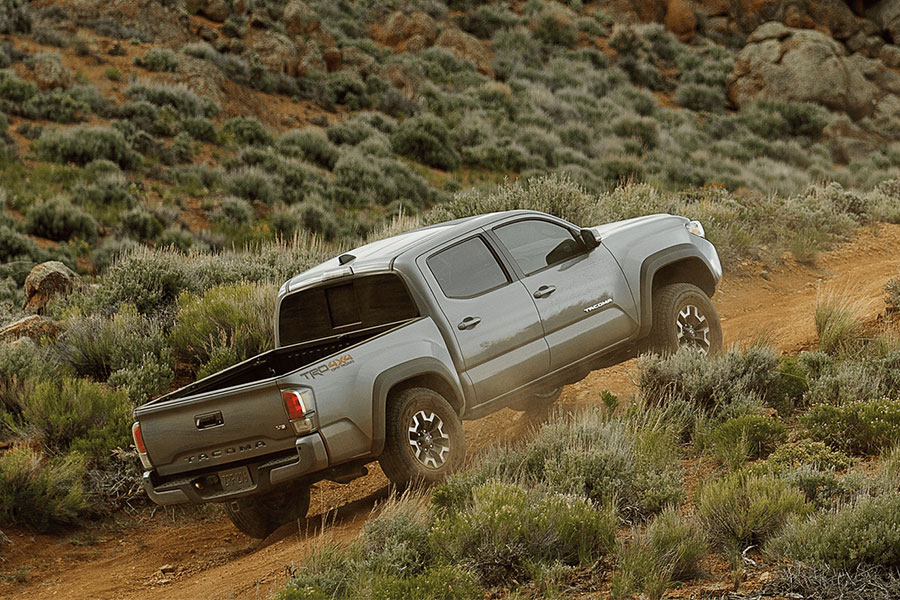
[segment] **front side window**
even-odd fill
[[[543,220],[522,220],[495,228],[494,231],[513,257],[526,276],[542,269],[569,259],[581,253],[583,249],[568,228]]]
[[[509,280],[506,273],[482,238],[475,237],[436,253],[427,259],[428,266],[447,298],[467,298],[476,296],[506,284]]]

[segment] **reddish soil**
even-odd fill
[[[299,532],[296,525],[286,525],[261,542],[239,535],[218,507],[208,507],[190,512],[143,509],[135,516],[125,516],[79,531],[57,536],[37,535],[27,531],[6,531],[13,543],[2,547],[0,562],[0,598],[45,599],[49,597],[122,600],[169,599],[223,600],[267,598],[287,581],[292,565],[301,563],[312,547],[327,539],[345,541],[353,538],[378,501],[387,495],[387,481],[374,464],[369,475],[344,486],[326,483],[315,486],[308,524]],[[900,225],[882,225],[861,231],[841,248],[821,256],[815,266],[802,266],[788,259],[763,277],[756,265],[744,265],[745,275],[727,275],[715,299],[722,320],[727,345],[763,341],[789,353],[816,345],[813,313],[818,293],[833,289],[857,300],[869,301],[867,317],[873,322],[883,309],[884,284],[900,273]],[[562,410],[599,402],[601,390],[608,389],[626,401],[634,391],[632,362],[591,373],[585,380],[566,388],[560,401]],[[476,455],[491,444],[515,441],[537,424],[522,414],[506,409],[466,426],[469,448]],[[700,584],[705,594],[722,595],[732,586],[732,569],[726,562],[712,556],[705,566],[711,575]],[[685,476],[692,487],[714,470],[704,462],[685,461]],[[769,573],[747,563],[744,584],[755,588]],[[700,591],[697,584],[674,591],[675,597],[693,597]],[[747,558],[759,560],[759,556],[751,553]]]

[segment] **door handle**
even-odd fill
[[[464,330],[473,328],[481,322],[481,319],[478,317],[471,317],[471,316],[463,319],[458,325],[458,330]]]
[[[195,416],[194,419],[197,429],[202,430],[220,426],[224,424],[223,417],[221,411],[216,411],[214,412]]]
[[[533,297],[538,298],[542,298],[546,297],[550,295],[556,291],[556,287],[551,285],[542,285],[533,293]]]

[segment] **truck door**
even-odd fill
[[[572,230],[558,223],[539,218],[530,217],[497,226],[492,229],[520,271],[519,275],[536,304],[550,350],[552,372],[628,338],[638,325],[627,313],[634,314],[634,300],[624,275],[609,251],[601,245],[589,251]]]
[[[463,361],[462,369],[473,385],[477,404],[481,404],[515,389],[546,374],[549,368],[549,353],[534,300],[521,282],[513,279],[480,233],[419,258],[419,266],[425,276],[456,339]]]

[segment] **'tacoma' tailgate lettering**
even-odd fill
[[[207,452],[185,457],[184,460],[189,463],[201,462],[226,456],[238,454],[249,453],[262,448],[266,448],[266,442],[262,440],[214,450]]]

